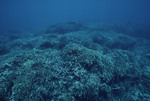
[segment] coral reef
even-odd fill
[[[97,25],[85,24],[74,22],[66,23],[53,25],[48,28],[44,31],[40,31],[35,33],[29,33],[13,32],[4,38],[5,35],[0,35],[0,101],[149,101],[150,99],[150,40],[139,37],[134,37],[128,33],[134,32],[136,27],[130,28],[125,24],[121,24],[115,25],[112,24],[108,25]],[[17,36],[16,33],[20,33],[20,36]]]

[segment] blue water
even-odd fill
[[[20,28],[34,29],[44,27],[48,25],[63,22],[75,21],[96,22],[127,22],[136,23],[149,24],[150,20],[150,11],[149,13],[150,5],[150,1],[148,0],[143,0],[145,1],[139,0],[122,0],[124,1],[116,0],[62,0],[64,1],[56,0],[28,0],[24,0],[20,1],[20,0],[11,1],[5,0],[1,0],[0,3],[0,16],[1,14],[0,21],[0,26],[5,27],[13,27],[17,28],[22,27]]]

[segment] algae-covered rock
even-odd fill
[[[85,27],[80,23],[74,22],[71,22],[62,24],[61,23],[54,25],[50,26],[46,31],[46,33],[52,33],[65,34],[65,33],[77,31],[82,29]]]
[[[132,88],[128,90],[129,91],[125,93],[121,100],[122,101],[147,101],[149,100],[144,100],[144,96],[143,95],[139,90],[135,88]]]
[[[137,55],[135,55],[130,52],[122,50],[116,50],[112,53],[114,54],[111,54],[112,62],[114,66],[114,74],[115,72],[118,76],[121,75],[119,76],[132,75],[137,75],[138,77],[138,70],[140,66],[139,64],[138,66],[138,61],[139,61],[136,56]]]
[[[125,35],[118,33],[114,33],[110,32],[112,33],[100,32],[102,33],[98,32],[92,36],[93,42],[97,43],[103,46],[107,47],[111,49],[117,49],[128,50],[132,50],[136,44],[136,40],[133,38],[126,35]]]
[[[101,84],[99,88],[99,95],[102,97],[106,98],[110,96],[111,92],[111,87],[109,86],[105,83],[103,84]]]
[[[72,32],[65,34],[59,36],[59,48],[61,49],[65,47],[67,45],[71,43],[81,44],[82,45],[88,48],[91,48],[93,44],[93,42],[91,38],[91,36],[88,31],[84,30],[85,31],[80,31]]]
[[[91,101],[95,100],[94,101],[98,99],[99,89],[101,81],[100,80],[98,76],[93,74],[89,75],[87,75],[87,81],[81,82],[78,81],[74,82],[72,87],[71,88],[73,93],[73,97],[74,96],[76,100],[81,101]]]
[[[100,54],[100,53],[86,48],[81,45],[77,44],[72,44],[68,45],[64,48],[62,52],[62,56],[65,61],[75,61],[79,63],[81,63],[79,64],[85,68],[85,69],[90,70],[95,66],[99,64],[100,60],[101,56],[102,58],[102,54]]]
[[[79,63],[82,67],[88,71],[95,73],[97,73],[101,78],[102,79],[105,81],[110,80],[113,76],[113,71],[111,67],[112,67],[108,60],[104,55],[99,52],[92,50],[82,46],[83,45],[75,44],[69,44],[71,45],[67,45],[64,49],[63,47],[62,53],[61,55],[64,60],[70,62],[68,61],[72,61],[76,63],[75,64]]]
[[[10,52],[7,47],[6,44],[6,42],[2,41],[0,41],[0,55],[4,55],[9,53]]]

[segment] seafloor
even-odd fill
[[[28,33],[12,29],[10,30],[1,30],[0,33],[0,101],[150,101],[150,29],[149,29],[142,25],[136,25],[127,23],[125,24],[100,24],[88,23],[70,22],[68,23],[62,23],[50,26],[39,31],[32,33],[33,32]]]

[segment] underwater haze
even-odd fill
[[[150,101],[150,0],[0,0],[0,101]]]
[[[149,24],[150,20],[150,11],[149,13],[150,5],[150,1],[148,0],[143,0],[145,1],[139,0],[88,0],[38,0],[15,0],[11,1],[7,0],[1,0],[0,3],[0,25],[3,27],[11,27],[9,28],[15,27],[16,29],[21,28],[28,28],[32,29],[44,27],[48,25],[57,23],[73,21],[103,22],[125,22],[136,23]]]

